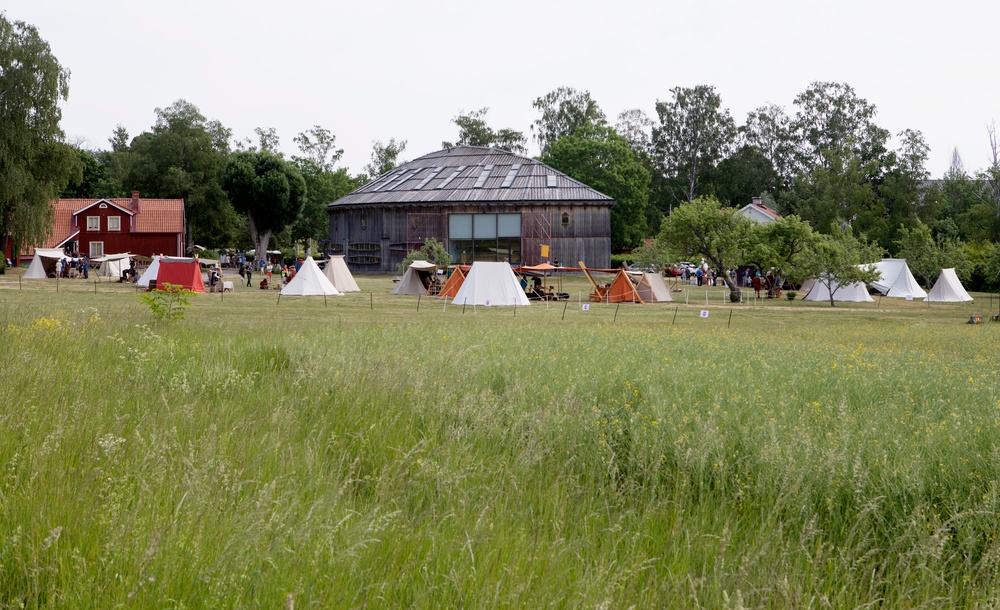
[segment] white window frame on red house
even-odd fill
[[[89,244],[89,256],[91,259],[103,257],[104,255],[104,241],[90,241]]]
[[[121,231],[121,216],[107,216],[107,231]]]
[[[100,231],[100,216],[87,216],[87,231]]]

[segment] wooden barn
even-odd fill
[[[60,248],[69,253],[79,253],[94,258],[110,254],[127,252],[147,256],[162,254],[173,256],[183,256],[185,223],[184,203],[182,199],[141,199],[138,191],[132,191],[132,198],[92,199],[63,199],[53,202],[54,212],[53,230],[49,239],[37,247]],[[22,254],[30,257],[34,250]]]
[[[452,256],[452,263],[469,264],[475,261],[505,261],[517,266],[548,262],[572,265],[581,260],[594,267],[610,267],[610,211],[615,202],[611,198],[531,158],[492,148],[461,146],[432,153],[399,166],[327,206],[332,254],[343,254],[352,273],[392,273],[409,251],[420,248],[429,237],[441,241]]]

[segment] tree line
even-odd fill
[[[526,132],[488,125],[488,106],[454,116],[459,138],[441,146],[491,146],[526,155],[528,135],[537,143],[541,161],[616,199],[610,227],[613,252],[630,252],[661,231],[674,209],[700,198],[713,198],[725,209],[742,207],[756,197],[785,216],[794,216],[822,235],[850,233],[891,255],[927,251],[954,263],[963,279],[983,288],[997,283],[990,266],[1000,240],[1000,155],[993,128],[988,131],[994,154],[988,169],[969,174],[955,151],[951,168],[942,179],[932,181],[926,167],[929,149],[919,130],[908,129],[894,135],[877,123],[877,108],[846,83],[814,82],[794,98],[789,109],[770,102],[749,113],[741,125],[735,121],[713,86],[675,87],[654,103],[652,117],[639,108],[621,112],[612,124],[589,92],[562,86],[532,101],[539,115]],[[257,128],[257,141],[239,140],[219,121],[205,118],[194,104],[182,99],[156,111],[153,127],[133,137],[120,125],[112,132],[107,150],[89,150],[64,143],[58,102],[68,97],[69,76],[32,26],[0,16],[0,77],[3,87],[0,122],[0,241],[10,237],[17,247],[40,241],[51,222],[48,202],[57,197],[127,197],[132,189],[147,197],[185,199],[189,242],[218,247],[258,245],[273,238],[281,245],[329,238],[325,205],[397,165],[406,141],[374,142],[371,164],[354,176],[336,165],[343,154],[332,131],[318,125],[293,137],[300,153],[287,160],[278,150],[280,139],[274,129]]]

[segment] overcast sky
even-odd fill
[[[672,87],[712,84],[739,125],[753,109],[771,101],[793,114],[793,98],[814,81],[844,82],[879,109],[875,122],[896,134],[907,128],[922,131],[931,150],[928,168],[934,178],[946,172],[956,146],[969,172],[985,167],[991,161],[987,127],[996,117],[1000,90],[994,41],[1000,3],[990,0],[917,1],[709,0],[511,0],[485,3],[472,0],[265,1],[261,0],[181,0],[154,3],[137,0],[7,0],[2,5],[8,19],[33,23],[71,75],[69,101],[64,104],[63,127],[69,141],[104,150],[116,124],[124,125],[132,137],[152,127],[156,110],[183,98],[245,139],[257,127],[276,128],[285,154],[297,153],[292,137],[316,124],[329,129],[345,152],[340,164],[356,175],[370,160],[373,140],[406,140],[405,161],[440,149],[441,141],[458,139],[452,119],[461,112],[490,107],[486,122],[495,129],[512,128],[531,138],[530,125],[538,116],[530,102],[560,86],[590,91],[612,124],[622,110],[638,108],[655,118],[655,101],[669,99]],[[533,139],[528,152],[538,154]]]

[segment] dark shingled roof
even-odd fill
[[[499,149],[470,146],[460,146],[429,154],[404,164],[382,175],[360,188],[328,205],[328,209],[343,206],[362,206],[384,204],[398,205],[488,203],[570,202],[580,204],[613,205],[614,201],[609,197],[536,160]]]

